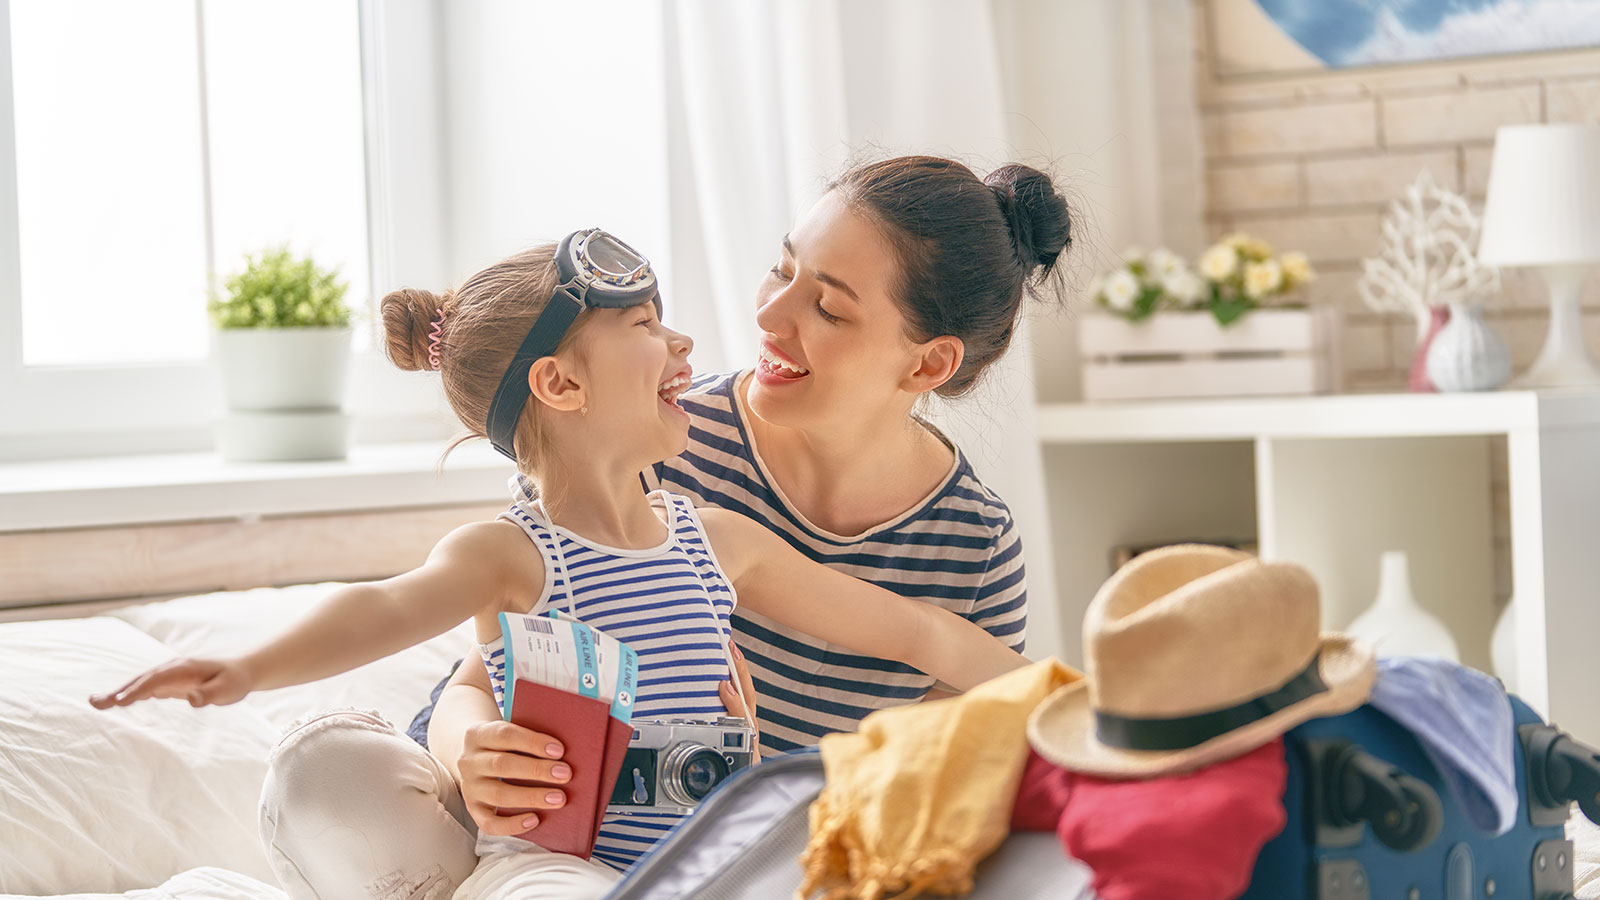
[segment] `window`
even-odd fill
[[[372,295],[363,46],[363,6],[354,0],[9,0],[1,51],[9,56],[0,81],[0,182],[14,172],[14,197],[0,185],[0,398],[0,457],[25,455],[18,442],[27,434],[181,431],[200,447],[221,399],[208,357],[209,324],[204,311],[209,288],[243,265],[245,253],[284,243],[340,270],[358,315],[357,353],[372,349]]]

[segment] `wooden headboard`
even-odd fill
[[[321,581],[361,581],[391,576],[420,565],[439,538],[464,523],[492,519],[505,505],[498,503],[347,513],[0,533],[0,621],[87,615],[130,602],[204,592]]]

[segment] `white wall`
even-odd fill
[[[591,0],[581,5],[515,3],[504,0],[471,0],[438,4],[442,87],[444,190],[447,208],[446,254],[457,280],[511,253],[581,228],[599,226],[619,235],[656,262],[670,287],[670,230],[666,214],[667,174],[660,3],[631,0]],[[604,36],[592,33],[595,6],[613,7]]]
[[[1069,263],[1069,284],[1077,287],[1069,315],[1038,320],[1035,367],[1041,401],[1068,401],[1080,397],[1075,328],[1070,317],[1082,308],[1077,296],[1095,273],[1114,267],[1124,247],[1162,242],[1181,254],[1193,254],[1201,249],[1199,154],[1193,86],[1192,7],[1187,0],[992,0],[1006,94],[1007,126],[1012,146],[1023,161],[1052,166],[1079,213],[1075,256]]]

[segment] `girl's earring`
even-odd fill
[[[586,405],[581,407],[580,411],[581,415],[586,416],[589,411]]]

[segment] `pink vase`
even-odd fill
[[[1418,341],[1409,370],[1408,387],[1411,392],[1436,392],[1437,389],[1427,374],[1427,365],[1428,351],[1436,335],[1449,322],[1450,310],[1449,305],[1436,305],[1430,307],[1430,321],[1427,329]]]

